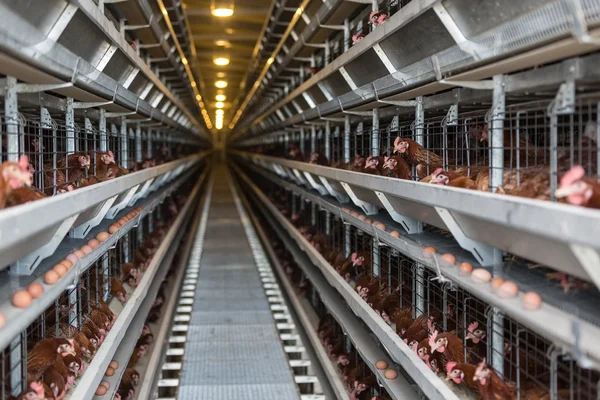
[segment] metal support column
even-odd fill
[[[324,149],[327,160],[331,162],[331,125],[330,121],[326,121],[325,130],[325,139],[324,137],[325,144]]]
[[[371,154],[376,157],[380,155],[380,151],[379,138],[380,137],[379,130],[379,108],[374,108],[372,111],[372,125],[371,148]]]
[[[346,115],[344,120],[345,124],[344,123],[343,144],[343,155],[344,163],[347,164],[350,162],[350,143],[351,125],[350,116]]]
[[[6,84],[5,107],[5,118],[7,141],[7,160],[17,162],[19,157],[19,150],[18,146],[19,134],[18,136],[19,128],[18,101],[17,96],[17,80],[13,77],[6,77]]]
[[[493,90],[493,101],[491,121],[491,150],[490,158],[491,168],[490,191],[494,193],[498,186],[502,185],[503,181],[504,151],[504,139],[505,99],[505,83],[503,75],[498,75],[493,78],[494,89]]]
[[[121,166],[127,169],[128,165],[127,159],[128,157],[128,152],[127,148],[128,142],[128,136],[126,118],[121,116],[120,134],[121,138],[121,152],[120,156],[121,160]]]
[[[143,159],[142,154],[142,136],[140,123],[137,123],[136,126],[135,135],[136,155],[136,162],[142,162]]]
[[[304,157],[305,153],[305,135],[304,128],[301,128],[300,131],[300,140],[299,147],[301,152]]]
[[[109,151],[108,150],[107,129],[106,124],[106,112],[104,109],[100,109],[99,124],[99,143],[100,151],[103,152]]]
[[[315,152],[316,150],[316,135],[317,135],[316,131],[316,127],[313,123],[311,126],[310,149],[311,153]]]
[[[344,41],[343,45],[344,53],[348,51],[351,45],[351,35],[350,22],[348,18],[347,17],[344,21],[344,31],[343,29],[344,37]]]

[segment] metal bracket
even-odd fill
[[[444,121],[447,126],[457,126],[458,124],[458,104],[455,104],[451,105],[447,113]]]
[[[597,45],[600,44],[600,38],[593,37],[589,35],[586,19],[585,13],[581,4],[581,0],[567,0],[565,4],[572,17],[570,20],[572,23],[573,31],[573,35],[580,43]]]
[[[310,184],[306,181],[303,175],[296,169],[292,169],[292,170],[298,181],[301,185],[311,188]]]
[[[77,220],[73,225],[77,225],[71,232],[70,236],[74,238],[84,238],[88,234],[91,229],[100,224],[112,206],[118,195],[116,195],[108,199],[101,204],[94,207],[81,214],[81,216],[85,218],[83,223],[79,224]]]
[[[304,174],[311,187],[319,192],[319,194],[323,196],[328,194],[327,190],[322,185],[318,184],[311,173],[304,171]]]
[[[115,103],[112,101],[106,101],[102,102],[74,102],[73,105],[73,109],[86,109],[90,108],[99,107],[112,104]]]
[[[139,187],[139,185],[136,185],[131,188],[123,193],[119,194],[117,198],[113,204],[114,204],[106,214],[106,218],[111,220],[115,218],[118,213],[127,206],[129,202]]]
[[[354,204],[359,207],[364,211],[366,215],[373,215],[378,214],[378,208],[374,205],[363,201],[358,198],[350,186],[345,182],[340,182],[340,183]]]
[[[10,275],[31,275],[43,260],[53,254],[68,233],[79,214],[75,214],[56,225],[51,239],[44,245],[28,255],[11,265],[10,270]]]
[[[71,87],[74,85],[71,81],[66,83],[56,84],[40,84],[18,83],[16,84],[15,91],[17,93],[36,93],[49,91],[53,91],[59,89]],[[0,85],[0,96],[6,96],[6,84],[4,83]],[[5,81],[5,78],[0,81],[1,82]]]
[[[406,231],[409,234],[421,233],[423,230],[423,224],[419,221],[403,215],[397,212],[391,202],[385,194],[381,192],[375,191],[376,196],[377,196],[383,205],[394,221],[398,222]]]
[[[575,108],[576,86],[574,80],[570,80],[562,84],[561,85],[557,93],[553,102],[549,105],[548,110],[548,116],[559,115],[567,115],[575,113]]]
[[[462,248],[471,252],[480,264],[484,266],[496,265],[501,260],[501,252],[498,250],[488,245],[473,240],[466,236],[466,235],[449,210],[445,208],[434,206],[435,209],[440,217],[443,221],[450,232]]]
[[[595,284],[597,288],[600,288],[600,270],[597,265],[600,265],[600,255],[597,250],[588,246],[571,243],[570,242],[569,247],[573,255],[577,260],[582,268],[588,275],[591,281]]]
[[[336,198],[338,202],[343,203],[347,203],[350,201],[349,197],[345,194],[338,191],[333,188],[329,182],[326,177],[319,176],[320,179],[323,184],[323,185],[329,194],[330,195]]]
[[[133,196],[130,201],[129,200],[128,206],[132,206],[140,199],[146,196],[147,193],[155,179],[156,178],[151,178],[144,182],[142,186],[139,189]]]

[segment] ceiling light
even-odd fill
[[[188,60],[185,58],[184,58],[180,61],[185,65],[189,64],[188,63]]]
[[[230,35],[234,33],[234,30],[230,28],[227,28],[225,32],[228,34],[230,34]]]
[[[228,84],[227,81],[221,80],[215,82],[215,87],[219,88],[223,88],[227,87]]]
[[[223,128],[223,123],[224,122],[220,121],[221,122],[217,121],[215,126],[217,130],[219,130]]]
[[[270,57],[267,61],[267,65],[271,65],[274,61],[273,57]]]
[[[234,11],[234,4],[233,0],[211,0],[211,12],[213,16],[218,17],[229,17],[233,15]]]
[[[211,11],[213,16],[218,17],[229,17],[233,15],[234,11],[233,9],[225,8],[216,8]]]
[[[192,81],[191,84],[192,87],[196,87],[196,82],[194,81]]]
[[[217,103],[216,101],[215,107],[219,109],[224,108],[224,103],[220,101],[218,101]]]
[[[213,59],[214,64],[221,66],[224,66],[229,64],[230,63],[230,59],[227,57],[217,57]]]
[[[222,94],[217,94],[215,98],[216,100],[221,102],[226,100],[226,96]]]
[[[216,40],[215,43],[216,47],[217,46],[228,48],[232,46],[231,45],[229,41],[225,40]]]
[[[218,72],[216,75],[216,77],[220,78],[224,78],[226,75],[226,73],[224,72]]]
[[[224,114],[224,110],[220,109],[217,109],[215,113],[216,113],[217,116],[222,115]]]
[[[199,94],[195,96],[197,97],[196,98],[198,101],[201,100],[201,95]]]

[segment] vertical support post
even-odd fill
[[[303,156],[305,156],[305,135],[304,128],[301,128],[300,131],[300,142],[299,144],[300,150]]]
[[[315,226],[316,224],[316,215],[317,211],[316,209],[316,205],[315,203],[311,203],[311,226]]]
[[[351,251],[351,228],[350,224],[345,223],[347,224],[344,224],[344,246],[345,256],[349,258]]]
[[[344,36],[344,41],[343,45],[344,53],[348,51],[351,45],[351,35],[350,22],[348,18],[347,17],[344,21],[344,28],[343,32]]]
[[[151,128],[149,128],[147,132],[147,158],[152,158],[152,148],[153,136],[153,132]]]
[[[109,282],[110,282],[109,271],[109,258],[108,253],[103,254],[102,264],[102,268],[103,284],[102,293],[103,301],[108,301],[108,297],[110,293]]]
[[[423,98],[424,97],[420,96],[415,99],[417,103],[415,107],[415,136],[414,140],[422,146],[425,144],[424,137],[424,111]]]
[[[121,166],[128,169],[128,148],[127,150],[128,142],[128,135],[126,119],[125,117],[121,117],[120,136],[121,134]]]
[[[19,128],[18,101],[17,96],[17,80],[13,77],[6,77],[6,84],[5,107],[5,117],[7,140],[7,160],[17,162],[19,157],[19,134],[18,136]]]
[[[40,129],[38,135],[38,143],[43,145],[43,134],[42,130],[52,130],[52,119],[48,109],[44,107],[40,107]],[[37,174],[38,178],[37,187],[42,188],[42,192],[46,189],[44,185],[44,178],[43,174]],[[37,153],[38,160],[37,161],[39,166],[42,166],[44,163],[43,156],[43,152],[42,150]],[[52,149],[53,153],[54,153],[53,149],[55,149],[55,142]],[[55,136],[53,133],[53,140],[56,141]]]
[[[421,264],[417,264],[415,271],[415,290],[416,296],[415,303],[416,307],[415,312],[415,319],[422,315],[425,309],[425,282],[424,271],[425,267]]]
[[[492,361],[491,365],[502,377],[504,373],[504,340],[503,336],[504,326],[504,320],[500,309],[493,307],[491,313],[492,322],[490,326],[492,327],[491,335],[492,339],[491,359]]]
[[[330,57],[330,50],[331,52],[330,46],[328,38],[325,42],[324,54],[325,62],[324,64],[327,65],[331,62]]]
[[[27,337],[25,333],[21,333],[10,343],[10,370],[4,372],[10,374],[10,386],[12,394],[16,396],[23,390],[27,380],[22,378],[26,376],[26,369],[25,371],[26,364],[23,360],[24,351],[26,348],[26,343]]]
[[[505,104],[505,85],[504,76],[498,75],[493,77],[494,88],[493,91],[492,122],[491,143],[491,151],[490,166],[492,170],[490,176],[490,191],[494,193],[498,186],[502,185],[503,181],[504,151],[504,142],[503,138],[504,134]]]
[[[327,211],[325,213],[325,233],[328,237],[330,235],[331,229],[331,213]]]
[[[66,129],[66,135],[67,155],[71,154],[75,152],[75,130],[74,113],[73,102],[74,102],[73,98],[68,97],[66,103],[66,113],[65,117]]]
[[[316,150],[316,127],[313,123],[311,126],[311,135],[310,139],[311,139],[310,145],[310,149],[311,153],[315,152]]]
[[[381,276],[380,271],[380,248],[379,243],[376,238],[372,242],[373,271],[372,271],[374,276],[380,277]]]
[[[136,126],[135,135],[136,155],[136,162],[142,162],[143,159],[142,154],[142,136],[140,123],[137,123]]]
[[[379,0],[372,0],[372,11],[379,11]]]
[[[108,151],[107,129],[106,124],[106,110],[105,110],[101,108],[100,110],[99,123],[99,147],[101,152],[105,152]]]
[[[79,329],[79,308],[80,306],[78,302],[78,297],[77,295],[79,283],[75,285],[74,284],[73,288],[69,294],[68,298],[69,306],[69,325],[73,326],[74,328]]]
[[[372,125],[371,148],[371,154],[376,157],[380,155],[380,151],[379,138],[380,137],[379,130],[379,108],[374,108],[372,111]]]
[[[331,162],[331,125],[330,121],[326,121],[325,130],[325,139],[324,137],[325,145],[324,147],[325,151],[325,156],[327,160]]]
[[[351,125],[350,116],[346,114],[344,121],[343,147],[343,155],[344,163],[347,164],[350,162],[350,143]]]

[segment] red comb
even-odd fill
[[[473,323],[469,324],[468,328],[468,332],[473,333],[476,328],[477,330],[478,326],[478,322],[471,322]]]
[[[451,361],[446,364],[446,371],[448,375],[450,374],[453,369],[457,364],[456,362],[452,361]]]
[[[581,179],[585,176],[585,171],[583,167],[579,165],[575,165],[566,173],[565,173],[561,179],[560,184],[561,187],[565,186],[569,186]]]

